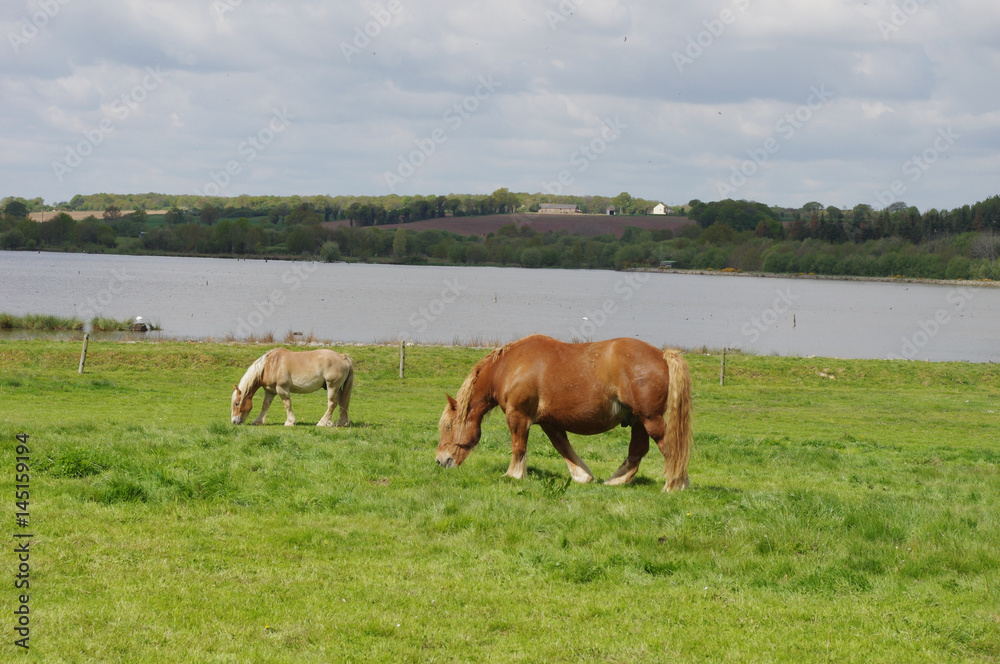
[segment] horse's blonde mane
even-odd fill
[[[461,386],[455,398],[457,406],[457,411],[463,421],[468,418],[471,407],[471,402],[480,373],[486,368],[492,365],[501,359],[511,345],[517,342],[511,342],[493,351],[478,362],[473,368]]]
[[[267,357],[270,352],[270,350],[251,364],[240,381],[238,387],[241,394],[245,395],[261,382]]]

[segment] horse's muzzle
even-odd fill
[[[455,461],[452,456],[445,453],[437,454],[436,460],[439,465],[445,468],[452,468],[456,467]]]

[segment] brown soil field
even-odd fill
[[[29,213],[29,218],[38,222],[48,221],[52,219],[62,212],[66,212],[70,217],[77,221],[83,220],[90,216],[94,216],[99,220],[103,220],[103,211],[57,211],[35,212]],[[147,210],[147,215],[164,215],[168,210]],[[134,210],[122,210],[123,216],[132,212]]]
[[[572,234],[590,237],[610,233],[620,238],[627,226],[645,229],[669,229],[674,231],[694,222],[685,217],[671,216],[617,216],[582,214],[546,214],[530,213],[461,217],[449,217],[424,220],[403,224],[388,224],[377,227],[386,230],[393,230],[401,227],[417,231],[433,229],[447,231],[462,235],[486,235],[497,232],[500,227],[513,223],[519,226],[526,226],[540,233],[564,231]],[[346,220],[323,223],[328,229],[349,225]]]

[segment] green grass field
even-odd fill
[[[482,442],[461,468],[444,470],[433,462],[445,389],[453,393],[484,349],[408,347],[406,379],[398,379],[398,347],[340,347],[355,359],[357,374],[348,429],[316,429],[326,401],[320,393],[292,398],[299,426],[283,428],[283,409],[277,400],[266,427],[231,426],[227,407],[232,385],[266,346],[191,343],[90,343],[85,374],[78,376],[79,342],[0,341],[0,439],[3,443],[1,536],[3,661],[74,662],[1000,662],[1000,372],[992,365],[728,356],[726,386],[719,386],[719,355],[687,354],[694,375],[695,439],[690,466],[691,490],[661,494],[662,458],[654,446],[633,485],[570,484],[565,464],[538,429],[531,430],[526,481],[508,479],[509,439],[500,413],[487,418]],[[30,650],[17,648],[14,533],[33,532],[30,548]],[[574,446],[600,480],[608,477],[624,459],[628,433],[621,429],[597,437],[573,437]],[[30,435],[30,527],[15,524],[15,436]]]

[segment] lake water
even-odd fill
[[[404,339],[424,343],[504,342],[531,333],[543,333],[565,340],[593,340],[624,336],[685,348],[736,348],[760,354],[810,355],[852,358],[901,358],[983,362],[1000,361],[1000,289],[993,287],[660,273],[472,267],[445,267],[49,253],[0,252],[0,311],[16,314],[42,313],[91,319],[95,314],[125,319],[139,315],[162,326],[162,336],[189,338],[260,335],[271,331],[279,341],[291,330],[335,342],[374,342]]]

